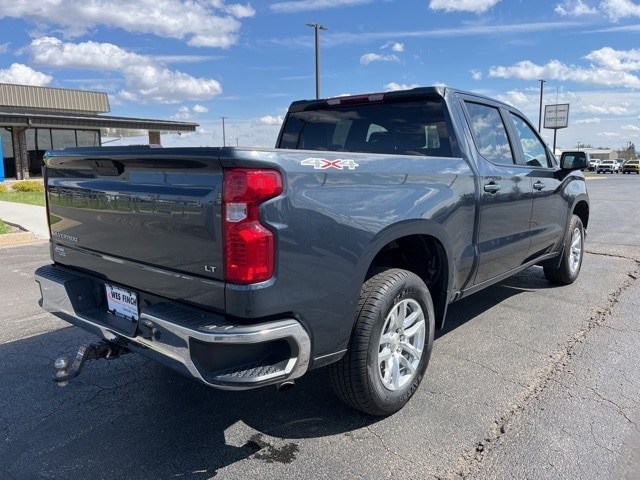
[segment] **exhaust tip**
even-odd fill
[[[276,387],[279,392],[283,392],[287,391],[291,389],[295,386],[295,382],[291,380],[289,380],[276,385]]]

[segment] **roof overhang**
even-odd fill
[[[132,118],[95,115],[70,114],[58,112],[41,112],[33,113],[10,111],[14,109],[9,109],[5,111],[0,110],[0,127],[54,128],[65,129],[83,129],[100,130],[103,137],[120,137],[145,136],[151,131],[163,134],[195,132],[199,125],[195,123]]]

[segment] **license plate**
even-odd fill
[[[105,285],[108,307],[109,312],[134,321],[138,321],[138,302],[136,293],[130,291],[114,285],[106,284]]]

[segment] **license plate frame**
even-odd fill
[[[135,292],[112,284],[104,283],[107,302],[107,308],[108,312],[119,317],[129,320],[132,322],[138,322],[139,317],[138,300],[138,294]]]

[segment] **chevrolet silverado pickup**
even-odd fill
[[[373,415],[390,415],[404,406],[418,388],[430,358],[436,330],[444,326],[448,305],[534,265],[552,284],[574,283],[582,264],[590,204],[582,169],[587,166],[583,157],[560,163],[523,114],[511,106],[483,96],[446,87],[424,87],[411,90],[293,102],[286,115],[275,148],[177,148],[113,147],[49,151],[45,157],[45,177],[52,263],[36,270],[44,309],[100,338],[100,342],[80,347],[74,359],[56,359],[54,380],[64,385],[77,375],[86,361],[137,352],[198,381],[219,389],[245,389],[271,385],[286,389],[309,370],[327,366],[336,395],[351,406]]]

